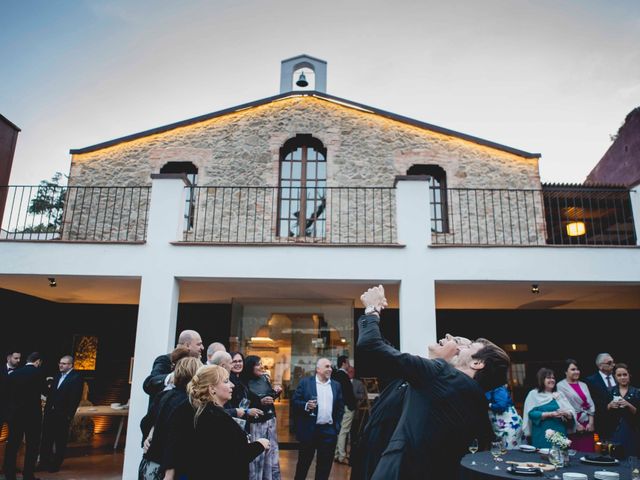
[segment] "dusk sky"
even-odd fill
[[[381,1],[375,0],[307,1],[227,0],[1,0],[0,5],[0,113],[21,128],[10,184],[35,184],[59,171],[68,174],[71,150],[277,94],[281,60],[305,53],[328,61],[327,93],[531,152],[541,153],[541,179],[548,182],[582,182],[610,145],[610,135],[615,133],[631,110],[640,105],[640,0],[535,0]]]

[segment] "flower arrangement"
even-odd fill
[[[572,442],[563,434],[557,431],[548,428],[545,432],[545,438],[553,445],[562,449],[566,449],[570,446]]]

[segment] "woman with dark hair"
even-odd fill
[[[281,389],[274,389],[271,384],[269,378],[265,373],[261,358],[251,355],[246,357],[243,370],[240,377],[247,389],[250,407],[263,410],[264,414],[255,418],[250,418],[250,431],[252,438],[268,438],[270,442],[270,449],[263,455],[258,456],[250,465],[250,480],[280,480],[279,456],[274,401],[281,394]]]
[[[234,386],[231,400],[225,406],[225,410],[232,408],[243,411],[243,415],[236,415],[240,420],[238,423],[244,428],[245,422],[258,417],[264,414],[263,410],[256,408],[249,408],[248,389],[240,377],[244,367],[244,356],[239,352],[231,352],[231,361],[230,380]]]
[[[207,365],[199,368],[187,388],[192,409],[194,433],[189,452],[189,472],[186,477],[190,480],[209,480],[213,478],[223,478],[227,480],[246,480],[249,476],[249,463],[269,448],[269,440],[260,438],[252,442],[247,442],[247,435],[225,411],[222,406],[232,398],[233,383],[229,381],[229,374],[226,369],[217,365]]]
[[[572,440],[571,448],[584,452],[594,452],[594,447],[593,433],[594,431],[594,423],[595,405],[590,394],[588,387],[584,382],[579,381],[580,375],[580,370],[577,361],[573,359],[567,359],[565,362],[565,379],[557,383],[557,390],[563,393],[576,412],[575,432],[568,436]]]
[[[537,373],[537,388],[532,389],[525,399],[523,419],[523,428],[525,435],[531,437],[531,444],[538,448],[550,448],[551,444],[545,437],[546,430],[550,429],[566,435],[569,431],[573,431],[575,415],[573,408],[564,395],[556,390],[556,382],[554,372],[550,369],[542,367]]]
[[[636,388],[630,385],[631,375],[627,365],[623,363],[619,363],[614,366],[613,374],[616,382],[616,385],[612,391],[612,398],[607,407],[609,413],[615,421],[616,427],[611,439],[615,443],[622,444],[624,457],[638,455],[640,446],[640,432],[638,422],[638,408],[640,408],[640,391]]]

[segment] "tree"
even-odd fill
[[[40,223],[37,225],[33,225],[24,229],[23,233],[42,233],[59,232],[62,224],[66,187],[59,185],[64,176],[61,172],[56,172],[52,177],[50,181],[42,180],[39,185],[35,197],[31,199],[28,209],[29,214],[39,215]]]

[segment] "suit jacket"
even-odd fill
[[[601,439],[609,439],[612,434],[615,427],[615,421],[606,407],[611,400],[611,393],[599,372],[597,372],[583,379],[587,385],[595,406],[595,414],[594,419],[596,432],[600,435]],[[615,387],[615,381],[612,374],[612,381]]]
[[[153,401],[155,395],[163,390],[165,386],[164,382],[167,375],[172,372],[172,363],[169,354],[161,355],[156,358],[153,364],[151,372],[147,378],[143,381],[143,389],[150,397],[150,406]]]
[[[293,397],[293,403],[296,427],[296,437],[301,442],[310,442],[316,428],[317,416],[317,408],[315,417],[305,410],[305,405],[313,396],[317,397],[316,376],[315,375],[303,378],[298,385]],[[336,429],[336,435],[340,431],[342,419],[344,412],[344,406],[340,384],[334,380],[330,379],[333,397],[332,414],[333,424]]]
[[[348,374],[342,370],[337,370],[333,375],[333,379],[337,381],[341,386],[343,398],[345,406],[351,410],[355,410],[357,406],[357,403],[354,392],[354,389]]]
[[[58,385],[61,376],[60,372],[56,375],[48,393],[45,409],[45,415],[53,413],[64,417],[69,421],[74,417],[82,396],[83,383],[83,379],[81,374],[75,370],[71,370],[65,378],[62,384]]]
[[[39,369],[33,365],[27,365],[15,371],[7,377],[7,393],[8,397],[7,406],[8,420],[20,418],[20,419],[34,421],[41,421],[42,414],[41,403],[41,396],[46,390],[46,384],[44,376]]]
[[[403,409],[397,413],[401,416],[373,473],[369,478],[376,480],[390,480],[394,479],[411,480],[457,478],[460,467],[460,459],[466,454],[469,443],[476,437],[483,446],[494,436],[487,412],[488,406],[483,390],[475,380],[442,360],[430,360],[419,356],[401,353],[381,338],[378,316],[363,316],[358,320],[359,328],[358,348],[369,352],[377,364],[391,366],[397,377],[405,379],[409,384],[403,399]]]

